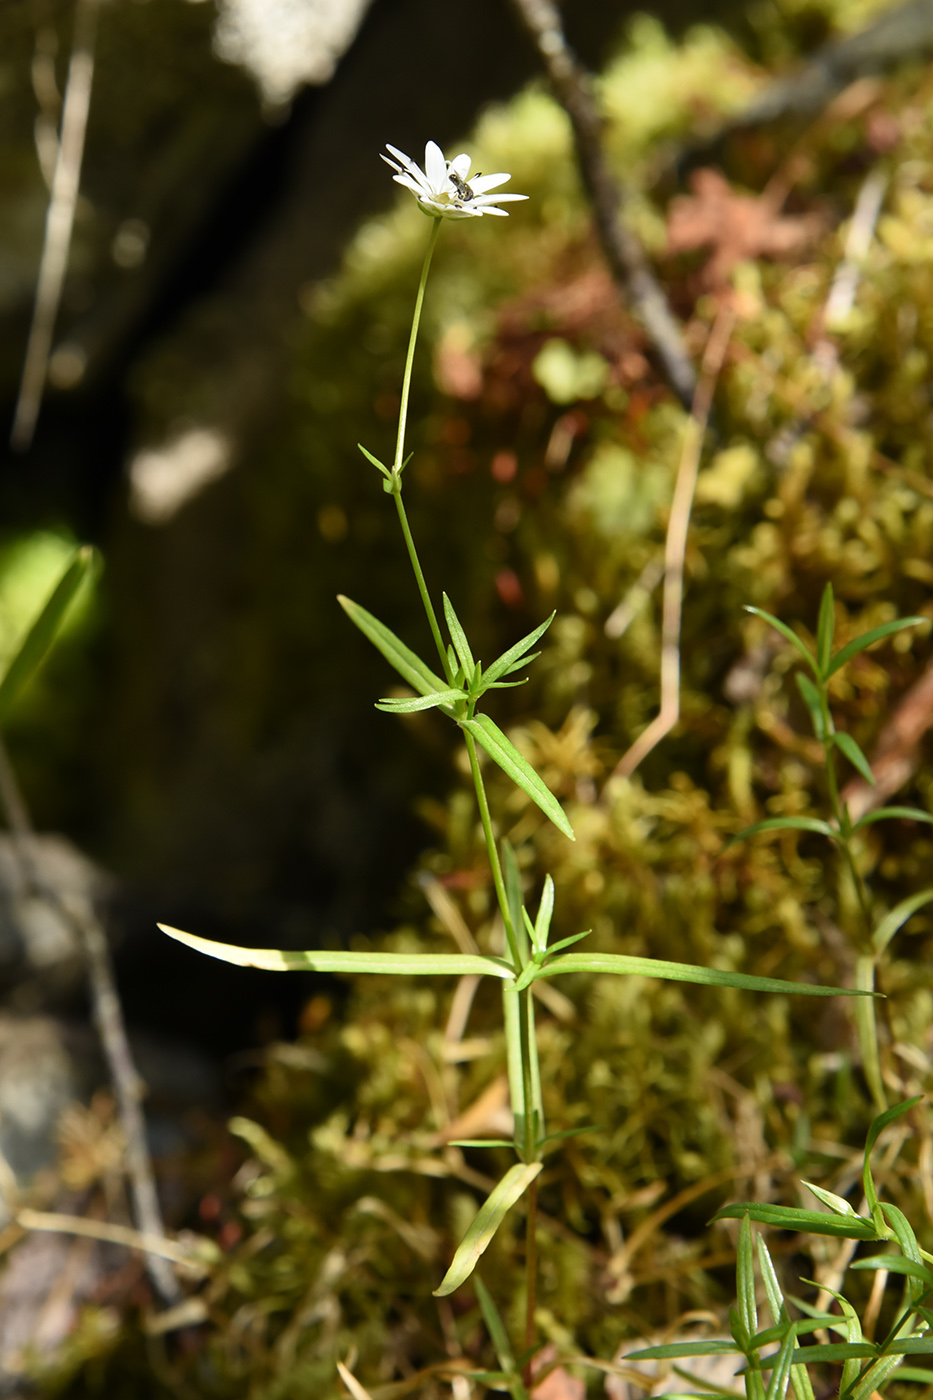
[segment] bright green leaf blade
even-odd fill
[[[853,1270],[877,1271],[881,1270],[913,1277],[933,1288],[933,1271],[928,1266],[899,1254],[881,1254],[854,1261],[848,1267]]]
[[[162,932],[197,951],[235,965],[254,967],[271,971],[308,971],[389,975],[489,975],[505,980],[512,979],[512,969],[503,960],[478,954],[409,954],[372,952],[298,951],[240,947],[216,942],[159,923]]]
[[[732,1341],[720,1340],[710,1340],[693,1342],[673,1343],[626,1353],[623,1361],[642,1360],[661,1360],[701,1356],[724,1355],[736,1355],[736,1347]]]
[[[532,767],[495,723],[486,715],[478,715],[474,719],[461,721],[461,725],[503,770],[539,807],[550,820],[571,840],[576,840],[572,828],[558,802]]]
[[[827,583],[822,596],[817,631],[817,662],[820,673],[825,676],[831,661],[835,619],[834,614],[834,603],[833,592],[831,583]]]
[[[867,814],[854,824],[853,831],[857,831],[862,827],[882,820],[895,819],[904,819],[924,822],[933,825],[933,816],[917,808],[904,806],[891,806],[877,809]]]
[[[893,937],[918,910],[933,900],[933,889],[927,889],[904,899],[882,919],[872,935],[872,944],[878,955],[885,950]]]
[[[475,662],[464,630],[449,599],[445,592],[442,596],[445,616],[453,645],[464,671],[467,682],[472,680],[475,668]]]
[[[509,1210],[513,1207],[542,1169],[543,1163],[516,1163],[499,1182],[479,1209],[467,1231],[441,1284],[434,1292],[434,1296],[442,1297],[451,1294],[471,1275],[479,1259],[490,1243]]]
[[[0,719],[4,718],[17,694],[38,668],[51,648],[64,617],[81,586],[94,566],[95,554],[89,545],[78,549],[65,569],[53,591],[26,633],[7,667],[0,684]]]
[[[815,736],[821,743],[825,736],[825,724],[823,710],[819,691],[812,681],[805,673],[797,672],[795,676],[795,682],[809,712]]]
[[[553,956],[559,953],[564,949],[577,943],[585,938],[590,936],[592,930],[586,930],[577,934],[569,936],[559,941],[549,949],[550,956]]]
[[[864,1151],[866,1165],[870,1153],[882,1131],[921,1101],[923,1095],[919,1095],[893,1106],[875,1118],[869,1128]]]
[[[439,677],[386,626],[366,610],[345,596],[338,594],[338,601],[350,620],[356,625],[400,675],[422,696],[446,690],[447,682]]]
[[[534,928],[535,936],[534,941],[536,949],[542,952],[546,949],[554,907],[555,897],[555,887],[551,874],[546,874],[541,900]]]
[[[827,679],[850,660],[854,656],[864,650],[875,642],[909,627],[923,624],[928,620],[917,616],[889,622],[873,629],[850,642],[833,657],[826,674]]]
[[[897,1371],[897,1379],[900,1381],[910,1381],[928,1385],[933,1385],[933,1370],[911,1367],[903,1367]]]
[[[818,1362],[846,1362],[853,1359],[877,1356],[877,1348],[868,1343],[840,1343],[818,1344],[795,1350],[793,1357],[793,1364],[804,1364]]]
[[[500,1147],[512,1147],[513,1143],[509,1140],[503,1139],[491,1138],[489,1139],[458,1139],[446,1140],[447,1145],[459,1147],[477,1148]]]
[[[422,711],[439,706],[449,706],[465,700],[464,691],[450,689],[416,697],[394,698],[382,699],[375,703],[375,707],[382,712],[404,714]]]
[[[786,1313],[784,1298],[770,1252],[762,1234],[756,1235],[756,1247],[760,1275],[764,1284],[769,1308],[774,1324],[778,1324]]]
[[[848,996],[865,995],[855,990],[800,983],[648,958],[617,954],[587,953],[571,953],[555,958],[536,971],[535,978],[582,972],[618,975],[636,975],[697,984],[773,993],[821,996],[839,995]]]
[[[782,1400],[785,1395],[792,1367],[796,1341],[794,1328],[790,1328],[782,1343],[777,1357],[771,1360],[772,1372],[766,1392],[766,1400]]]
[[[748,1338],[752,1338],[758,1329],[758,1318],[755,1291],[754,1248],[753,1233],[749,1216],[746,1214],[742,1220],[739,1236],[736,1268],[737,1300],[742,1326]]]
[[[541,655],[540,651],[531,652],[523,656],[517,661],[510,665],[503,674],[507,675],[524,668],[529,665]]]
[[[876,781],[870,765],[866,757],[857,743],[849,733],[836,731],[833,735],[833,743],[844,755],[870,786],[876,786]]]
[[[391,479],[391,474],[388,468],[377,458],[362,445],[358,443],[358,448],[366,460],[376,467],[385,478]]]
[[[826,822],[819,819],[795,816],[770,818],[754,824],[741,832],[731,839],[725,849],[729,849],[738,842],[765,831],[796,830],[808,831],[823,835],[834,841],[838,839],[838,832]]]
[[[539,1146],[543,1148],[550,1144],[569,1139],[578,1136],[602,1130],[599,1125],[585,1125],[548,1134],[545,1138],[541,1139]]]
[[[713,1221],[724,1219],[741,1219],[746,1212],[753,1221],[782,1229],[805,1233],[812,1233],[852,1239],[873,1240],[877,1238],[873,1221],[859,1217],[854,1219],[813,1211],[752,1202],[744,1202],[724,1207],[713,1217]]]
[[[530,933],[526,926],[526,920],[530,921],[524,908],[521,873],[512,843],[505,839],[502,844],[502,853],[508,910],[510,919],[522,960],[527,960],[530,943]]]
[[[522,665],[527,664],[530,659],[525,656],[530,649],[544,634],[550,626],[556,615],[556,610],[542,623],[506,651],[491,664],[486,672],[485,681],[488,684]]]
[[[746,605],[745,611],[761,617],[784,636],[796,649],[814,673],[818,675],[816,662],[805,644],[792,630],[789,626],[771,614],[754,606]]]
[[[825,1189],[802,1179],[802,1184],[835,1214],[845,1217],[861,1218],[847,1200]]]

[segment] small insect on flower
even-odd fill
[[[390,145],[386,146],[391,155],[380,157],[395,171],[393,178],[414,194],[421,209],[430,216],[459,219],[488,215],[506,216],[508,211],[497,207],[501,203],[527,199],[524,195],[504,193],[496,194],[488,193],[512,178],[506,173],[484,175],[480,172],[470,177],[471,159],[465,152],[448,162],[437,144],[432,141],[426,145],[424,171],[404,153]]]

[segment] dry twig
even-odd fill
[[[725,355],[734,322],[734,311],[727,301],[722,307],[711,331],[704,354],[701,373],[686,428],[675,485],[666,539],[665,552],[660,679],[661,697],[659,713],[620,759],[609,779],[631,776],[642,760],[673,728],[680,715],[680,640],[683,594],[684,563],[688,530],[703,442],[715,388]]]
[[[512,0],[542,59],[556,96],[565,109],[572,124],[582,177],[593,207],[597,229],[614,278],[631,301],[663,365],[668,381],[685,406],[691,403],[696,387],[696,375],[682,338],[681,329],[671,311],[661,287],[651,270],[640,242],[621,217],[623,193],[608,164],[601,139],[601,122],[589,77],[567,45],[555,0]]]
[[[94,50],[100,0],[78,0],[75,17],[75,32],[62,110],[61,129],[48,209],[33,312],[10,441],[14,450],[27,451],[33,438],[46,382],[53,334],[66,272],[78,194],[94,68]]]
[[[23,871],[24,880],[76,934],[85,951],[95,1020],[111,1073],[126,1144],[127,1171],[141,1237],[162,1239],[170,1250],[177,1247],[166,1239],[148,1145],[142,1103],[144,1087],[135,1067],[115,981],[109,948],[102,928],[90,909],[64,897],[45,877],[33,851],[34,832],[2,739],[0,739],[0,801],[9,825],[15,852]],[[158,1295],[168,1304],[177,1303],[183,1295],[164,1250],[146,1253],[147,1270]]]

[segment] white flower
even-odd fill
[[[381,157],[395,172],[394,180],[412,191],[423,211],[435,217],[462,219],[488,214],[506,216],[508,212],[495,206],[503,202],[527,199],[525,195],[505,193],[491,196],[488,192],[512,178],[506,173],[470,176],[471,162],[469,155],[462,153],[448,163],[438,145],[431,140],[425,148],[425,172],[406,155],[388,143],[387,148],[393,158]]]

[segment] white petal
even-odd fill
[[[420,171],[419,167],[404,153],[386,142],[386,149],[400,162],[401,166],[411,172]],[[387,159],[383,155],[382,159]]]
[[[425,147],[425,171],[428,182],[435,192],[441,192],[448,188],[447,165],[442,152],[435,142],[431,141]]]
[[[482,194],[491,189],[503,184],[511,178],[510,174],[502,173],[497,174],[479,175],[475,176],[469,183],[476,194]]]
[[[480,209],[475,212],[482,214],[490,214],[500,216],[507,217],[507,211],[498,208],[494,206],[486,206]]]
[[[402,185],[412,191],[419,198],[428,193],[426,184],[423,179],[419,180],[405,173],[401,173],[393,176],[394,181]]]
[[[465,153],[461,153],[454,158],[449,164],[451,169],[464,181],[468,180],[469,172],[472,164],[470,156]]]
[[[483,195],[478,195],[473,202],[481,206],[488,204],[496,203],[520,201],[528,199],[530,197],[520,194],[502,193],[497,194]]]

